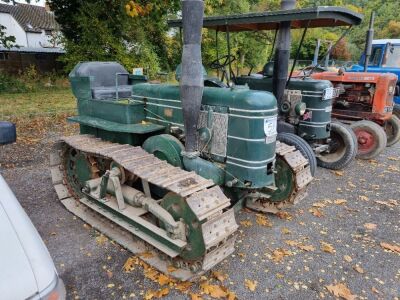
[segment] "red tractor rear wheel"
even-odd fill
[[[389,119],[386,123],[384,127],[387,137],[387,146],[391,146],[397,143],[400,139],[400,120],[396,115],[392,115],[391,119]]]
[[[386,134],[382,127],[371,121],[364,120],[353,123],[350,125],[354,132],[357,138],[358,144],[358,152],[356,157],[362,159],[369,159],[373,158],[377,156],[385,149],[387,142]]]

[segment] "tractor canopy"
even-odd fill
[[[203,27],[220,31],[238,32],[243,31],[251,31],[274,30],[279,29],[279,22],[290,21],[292,29],[327,27],[348,26],[359,25],[363,19],[363,15],[343,7],[327,6],[317,6],[317,7],[298,9],[260,12],[232,15],[205,17],[203,23]],[[169,27],[182,27],[182,19],[168,21]]]

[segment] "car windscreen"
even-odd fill
[[[396,68],[400,68],[400,45],[389,45],[387,51],[385,59],[383,63],[383,66],[386,67]]]

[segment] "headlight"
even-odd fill
[[[66,298],[66,291],[65,286],[62,280],[57,276],[56,279],[55,285],[51,286],[49,291],[45,291],[41,293],[41,299],[48,300],[65,300]]]
[[[306,104],[303,102],[299,102],[301,103],[297,103],[295,107],[295,113],[300,116],[303,116],[305,114],[306,110]]]

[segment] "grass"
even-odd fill
[[[51,114],[64,113],[71,112],[69,113],[74,113],[76,108],[76,101],[72,93],[70,88],[59,88],[61,89],[42,90],[37,92],[0,94],[0,116],[2,120],[13,118],[28,117]]]
[[[68,135],[77,130],[77,126],[67,122],[66,117],[76,114],[76,100],[72,93],[70,88],[58,88],[56,89],[44,89],[36,92],[20,93],[6,93],[0,94],[0,120],[5,121],[10,121],[16,124],[17,132],[18,144],[35,144],[43,140],[51,132],[56,132],[61,135]]]

